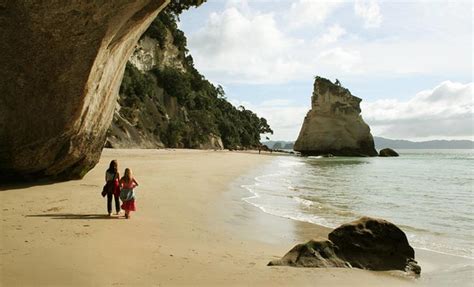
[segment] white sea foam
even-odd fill
[[[314,205],[315,203],[312,201],[304,199],[297,197],[293,197],[294,200],[302,205],[306,207],[310,207]]]
[[[279,163],[278,161],[278,166],[282,168],[284,168],[298,166],[304,165],[305,164],[301,162],[291,161],[280,161]]]

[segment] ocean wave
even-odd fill
[[[292,198],[297,202],[303,205],[303,206],[310,207],[314,205],[314,202],[313,201],[304,199],[299,197],[293,196]]]
[[[299,161],[295,161],[294,159],[292,160],[282,160],[278,162],[278,166],[282,168],[292,167],[304,165],[304,163]]]
[[[438,249],[419,245],[416,243],[414,244],[410,244],[416,249],[423,250],[440,254],[458,257],[468,259],[474,260],[474,255],[472,251],[473,250],[460,250],[464,252],[460,253],[459,254],[459,250],[447,251],[441,251]],[[469,266],[474,267],[473,264]]]

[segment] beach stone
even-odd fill
[[[348,263],[341,259],[336,254],[337,247],[330,241],[326,239],[318,240],[313,239],[303,244],[299,244],[294,247],[280,259],[269,262],[267,266],[275,266],[284,265],[296,267],[317,267],[321,268],[328,267],[351,267]]]
[[[377,219],[368,217],[364,217],[360,219],[347,224],[342,225],[329,233],[328,238],[338,247],[337,254],[340,258],[348,262],[351,266],[364,269],[375,270],[397,270],[410,271],[418,274],[422,271],[414,259],[415,253],[413,248],[409,244],[405,233],[394,224],[382,219]]]
[[[390,148],[385,148],[379,151],[379,156],[382,157],[398,157],[399,155],[396,151]]]
[[[63,1],[26,1],[0,1],[0,14],[1,40],[0,75],[2,82],[0,90],[0,178],[17,179],[56,178],[67,179],[80,178],[98,162],[114,112],[119,87],[123,76],[125,65],[139,38],[163,7],[167,6],[168,0]]]
[[[341,86],[339,82],[333,83],[329,80],[321,77],[316,77],[314,83],[314,88],[312,98],[312,107],[306,116],[299,134],[294,146],[294,150],[299,152],[303,155],[312,156],[316,156],[330,154],[337,156],[377,156],[378,154],[375,149],[374,142],[369,126],[362,120],[360,105],[361,99],[352,95],[349,90]]]
[[[410,274],[419,275],[421,272],[421,268],[415,260],[415,253],[413,248],[409,244],[405,233],[393,224],[385,220],[366,217],[347,224],[342,225],[334,230],[328,235],[329,239],[311,240],[303,244],[299,244],[294,247],[280,259],[269,262],[268,266],[278,266],[283,265],[297,267],[316,267],[321,268],[334,267],[351,268],[351,267],[377,271],[396,270],[404,271]]]

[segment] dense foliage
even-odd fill
[[[179,47],[181,51],[187,52],[186,45],[186,38],[183,32],[178,29],[177,23],[179,15],[185,10],[189,9],[191,7],[196,7],[207,1],[205,0],[174,0],[169,3],[167,7],[163,10],[153,22],[144,34],[145,35],[158,40],[160,44],[161,48],[164,48],[164,44],[166,40],[166,31],[169,30],[173,38],[173,44],[178,47]]]
[[[185,116],[177,116],[169,119],[166,125],[161,126],[154,132],[159,134],[160,139],[166,146],[173,147],[183,146],[192,148],[209,139],[209,135],[220,136],[226,148],[257,147],[260,143],[260,133],[273,133],[265,118],[259,118],[255,113],[242,107],[236,108],[226,100],[224,89],[220,86],[216,87],[203,77],[194,67],[192,56],[187,55],[186,40],[183,32],[179,30],[176,23],[177,17],[181,11],[190,7],[200,4],[204,1],[173,1],[154,21],[144,35],[157,39],[161,48],[164,48],[167,40],[167,32],[172,35],[173,43],[182,54],[181,61],[185,70],[169,67],[165,67],[161,69],[156,68],[147,73],[142,73],[131,64],[127,64],[120,92],[120,103],[125,113],[138,107],[145,96],[156,97],[155,88],[157,86],[163,89],[166,96],[176,98],[180,107],[185,107]],[[165,110],[162,103],[159,109]]]
[[[182,72],[176,69],[170,68],[166,68],[161,71],[156,69],[152,71],[157,78],[160,85],[168,94],[178,99],[178,103],[186,108],[189,112],[190,124],[197,135],[208,134],[212,133],[221,136],[225,146],[231,148],[257,146],[260,140],[260,134],[273,132],[264,118],[260,118],[253,112],[242,107],[239,110],[226,100],[222,87],[216,87],[208,81],[195,69],[191,66],[187,66],[187,72]]]
[[[167,13],[172,14],[177,18],[183,11],[188,9],[191,7],[195,7],[199,6],[208,0],[174,0],[172,1],[171,1],[163,12]]]

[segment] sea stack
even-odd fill
[[[294,150],[299,152],[303,155],[317,155],[315,156],[330,154],[337,156],[377,156],[378,154],[375,149],[374,142],[369,126],[362,120],[360,105],[361,99],[352,95],[349,90],[341,86],[339,82],[333,83],[330,80],[317,76],[314,83],[314,88],[312,98],[312,107],[306,116],[297,140],[294,146]]]

